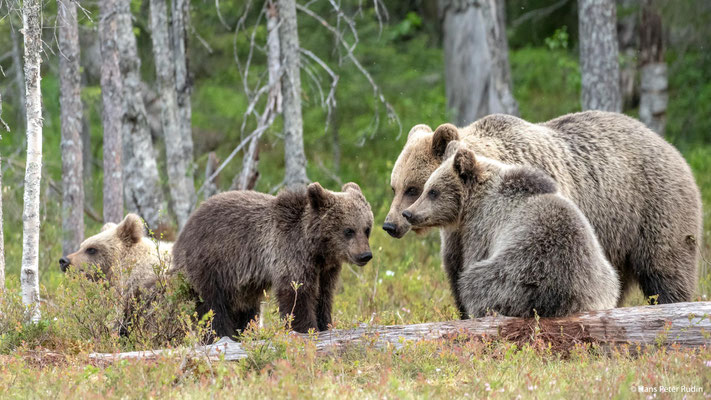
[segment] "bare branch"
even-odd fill
[[[219,4],[219,0],[215,0],[215,3],[216,13],[218,17],[218,19],[225,29],[230,30],[231,30],[231,28],[226,22],[224,19],[224,18],[221,13]]]
[[[2,96],[0,93],[0,126],[4,127],[4,129],[8,132],[10,132],[9,126],[7,124],[3,119],[2,116]],[[0,140],[2,136],[0,134]]]

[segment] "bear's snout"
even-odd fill
[[[71,264],[69,259],[65,257],[63,257],[59,259],[59,262],[60,268],[62,272],[66,272],[66,271],[70,264]]]
[[[414,216],[412,212],[408,209],[407,209],[402,212],[402,216],[411,224],[413,224]]]
[[[358,265],[363,266],[369,261],[372,259],[372,252],[368,251],[360,254],[357,256],[355,258]]]

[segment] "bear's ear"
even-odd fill
[[[114,223],[108,222],[110,223],[107,223],[102,227],[100,232],[104,232],[108,230],[116,227],[117,225]]]
[[[424,124],[420,124],[416,125],[409,131],[407,140],[409,141],[410,139],[420,133],[430,133],[433,131],[432,130],[428,125]]]
[[[450,123],[446,123],[439,126],[435,131],[433,135],[432,144],[432,152],[436,158],[442,160],[445,154],[445,152],[449,143],[454,140],[459,140],[459,135],[457,127]]]
[[[127,246],[132,246],[139,242],[143,237],[143,224],[140,218],[135,214],[128,214],[124,219],[117,227],[117,235],[122,242]]]
[[[333,199],[333,195],[324,189],[318,182],[314,182],[309,185],[307,189],[308,196],[311,207],[315,210],[321,210],[329,207],[332,203]]]
[[[442,159],[447,159],[454,155],[462,146],[460,141],[458,140],[454,140],[449,142],[447,146]]]
[[[357,184],[353,182],[348,182],[342,186],[342,192],[345,192],[352,191],[355,193],[362,194],[362,191],[358,184]]]
[[[476,158],[473,152],[465,148],[460,148],[454,156],[453,165],[455,172],[465,184],[476,182],[479,172],[479,168],[477,164]]]

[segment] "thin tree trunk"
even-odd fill
[[[123,153],[124,199],[127,210],[140,215],[151,229],[156,229],[160,223],[161,209],[165,209],[165,202],[160,182],[160,178],[143,99],[143,88],[140,75],[140,68],[141,62],[138,56],[136,38],[133,32],[132,14],[130,8],[130,0],[118,0],[117,17],[117,40],[120,57],[120,67],[123,80]]]
[[[23,248],[21,272],[21,281],[23,304],[29,309],[29,319],[33,322],[38,322],[40,317],[39,300],[39,282],[38,257],[40,220],[39,216],[40,196],[40,183],[42,164],[42,111],[40,83],[40,71],[42,44],[41,39],[41,4],[39,0],[24,0],[22,8],[24,43],[24,64],[26,102],[27,152],[24,193],[23,226]]]
[[[618,15],[617,22],[617,26],[618,46],[620,54],[620,89],[621,93],[623,110],[634,108],[637,97],[637,85],[636,78],[637,70],[638,30],[639,8],[637,0],[617,0]]]
[[[61,122],[62,186],[63,199],[62,206],[62,229],[63,233],[62,250],[63,256],[76,251],[83,240],[84,235],[83,204],[84,200],[82,152],[82,140],[81,136],[83,111],[82,109],[79,60],[80,56],[76,4],[71,0],[57,0],[58,12],[58,29],[60,89]]]
[[[219,179],[219,176],[210,182],[209,179],[219,166],[219,162],[215,152],[210,152],[206,163],[205,172],[205,180],[206,184],[203,190],[204,194],[204,199],[207,199],[212,196],[218,193],[217,179]]]
[[[177,107],[178,103],[175,82],[175,69],[168,28],[166,4],[165,0],[150,0],[150,15],[152,34],[152,41],[158,89],[161,102],[161,122],[166,149],[168,176],[174,211],[178,222],[178,228],[182,229],[188,218],[195,202],[195,192],[194,183],[188,170],[188,162],[185,158],[185,148],[183,144]]]
[[[103,127],[104,131],[103,164],[104,173],[103,186],[103,214],[105,222],[119,223],[123,218],[123,214],[122,133],[123,85],[120,72],[117,38],[117,0],[103,0],[99,3],[100,10],[99,35],[100,33],[102,60],[101,71],[101,83],[103,103]]]
[[[616,6],[614,0],[578,0],[580,57],[582,86],[581,102],[583,110],[600,110],[621,112],[622,106],[620,87],[617,34],[616,27]]]
[[[651,0],[645,0],[643,4],[642,19],[640,26],[640,62],[641,66],[640,77],[640,97],[639,116],[641,121],[647,125],[650,129],[663,136],[665,129],[668,98],[667,88],[668,88],[667,66],[664,59],[663,34],[661,17],[652,4]]]
[[[5,288],[5,261],[4,244],[3,221],[2,190],[2,158],[0,155],[0,296]],[[0,116],[1,114],[1,108],[0,110]],[[0,104],[1,106],[1,99]]]
[[[20,106],[18,108],[19,112],[18,115],[22,117],[16,119],[19,121],[23,121],[27,114],[25,106],[25,80],[23,70],[22,58],[19,44],[20,40],[14,27],[10,28],[12,47],[12,60],[15,72],[15,83]],[[18,130],[23,130],[22,123],[18,122]]]
[[[284,182],[287,187],[297,187],[306,185],[309,181],[306,172],[306,159],[303,141],[303,125],[301,103],[301,93],[299,40],[298,36],[295,0],[277,0],[277,9],[280,22],[279,29],[280,52],[284,70],[282,77],[284,146],[285,158],[285,178]]]
[[[457,124],[466,125],[488,114],[499,113],[518,114],[518,106],[512,94],[512,86],[505,29],[504,2],[492,0],[439,0],[439,8],[442,21],[445,63],[446,89],[448,105]]]
[[[192,177],[193,165],[193,144],[191,122],[191,104],[192,82],[189,73],[189,60],[187,54],[187,46],[188,42],[187,29],[190,19],[190,0],[171,0],[173,49],[175,58],[175,81],[177,94],[178,116],[181,132],[181,137],[183,141],[183,149],[187,162],[188,172]]]
[[[276,115],[282,112],[282,98],[280,78],[281,70],[281,56],[279,32],[279,21],[277,8],[273,1],[268,1],[266,5],[267,11],[267,59],[269,92],[264,111],[259,120],[258,129],[265,129],[266,125],[270,125]],[[244,154],[241,173],[235,177],[230,189],[235,190],[253,190],[260,175],[258,171],[260,133],[251,140],[248,149]]]
[[[684,348],[700,348],[711,345],[708,332],[711,328],[711,320],[707,317],[711,311],[711,302],[689,302],[651,306],[631,307],[579,313],[565,317],[551,318],[521,318],[498,316],[441,322],[434,322],[409,325],[367,326],[350,329],[336,329],[313,334],[293,334],[302,339],[312,341],[319,355],[333,355],[334,350],[348,346],[361,345],[382,349],[391,346],[398,349],[411,343],[425,341],[498,340],[509,341],[520,345],[537,341],[550,345],[552,350],[564,352],[572,350],[581,344],[594,344],[604,351],[622,345],[633,351],[638,346],[643,349],[647,347],[676,346]],[[235,361],[248,357],[250,353],[241,345],[226,336],[213,345],[190,348],[193,355],[216,360]],[[116,361],[126,359],[154,359],[172,354],[185,357],[184,349],[170,349],[115,353],[92,353],[89,357],[95,360]],[[269,341],[263,341],[264,346],[269,346]]]

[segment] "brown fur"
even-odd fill
[[[448,146],[447,153],[456,153],[442,164],[426,182],[422,196],[402,213],[414,227],[447,227],[458,232],[462,239],[462,269],[457,284],[460,301],[468,315],[480,317],[491,311],[510,316],[533,317],[534,311],[543,317],[562,316],[577,312],[613,308],[619,298],[620,286],[616,272],[606,259],[590,225],[578,208],[569,200],[558,194],[555,182],[543,172],[529,167],[511,166],[480,157],[453,140]]]
[[[292,330],[306,333],[309,329],[326,330],[331,322],[332,301],[342,262],[364,265],[372,257],[368,240],[373,221],[370,207],[357,184],[347,182],[340,193],[325,190],[316,182],[305,191],[294,192],[286,191],[274,196],[251,191],[232,191],[213,196],[199,207],[188,220],[175,245],[174,252],[176,267],[184,271],[193,288],[201,298],[200,312],[215,311],[213,327],[219,336],[233,335],[244,329],[250,320],[258,314],[260,301],[264,291],[273,286],[282,316],[293,313]],[[295,294],[292,282],[301,284]]]
[[[60,259],[60,266],[64,272],[68,267],[77,268],[93,276],[93,267],[96,267],[111,285],[118,285],[132,295],[141,288],[148,289],[155,283],[157,267],[163,267],[170,269],[172,262],[172,243],[164,242],[155,242],[144,235],[144,225],[141,219],[135,214],[128,214],[120,224],[107,223],[102,228],[101,232],[84,240],[78,250]]]
[[[384,226],[393,237],[401,238],[411,227],[400,214],[417,199],[427,179],[441,162],[437,152],[441,145],[432,146],[438,136],[449,138],[453,129],[469,149],[480,155],[512,165],[527,165],[543,170],[555,180],[562,195],[572,200],[591,223],[607,257],[623,277],[623,290],[637,281],[646,296],[658,295],[658,303],[689,301],[695,291],[698,248],[690,238],[700,240],[702,223],[700,195],[689,167],[676,149],[636,120],[621,114],[596,111],[589,111],[562,116],[542,124],[533,124],[512,116],[500,115],[487,116],[461,130],[448,123],[440,127],[433,133],[426,125],[418,125],[410,132],[407,142],[393,169],[391,183],[395,196]],[[456,288],[464,245],[456,230],[441,229],[443,264],[452,284],[455,300],[463,312]],[[407,195],[408,187],[414,195]]]

